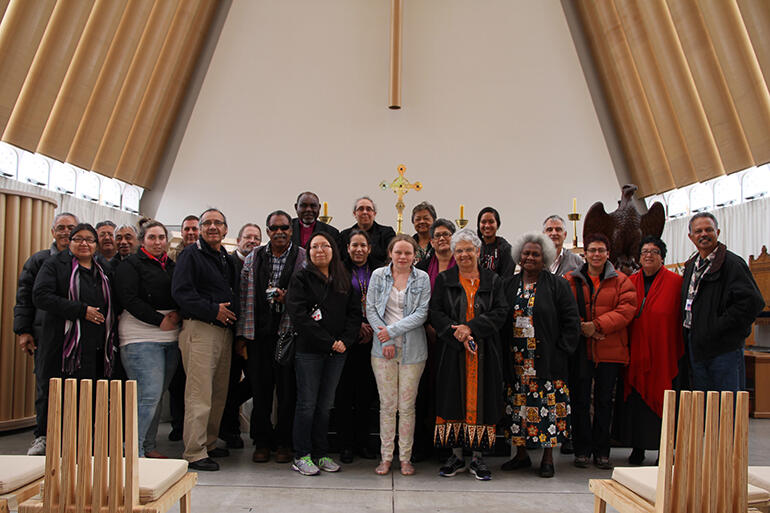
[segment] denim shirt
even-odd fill
[[[404,303],[403,318],[389,327],[383,319],[390,291],[393,286],[392,264],[374,271],[370,279],[367,295],[366,306],[366,316],[374,332],[371,356],[382,358],[382,347],[394,344],[393,338],[400,336],[404,337],[401,363],[406,364],[418,363],[427,360],[427,343],[425,331],[423,325],[427,321],[429,304],[431,293],[430,281],[427,273],[413,267],[408,278]],[[391,339],[382,344],[376,336],[380,327],[386,327]]]

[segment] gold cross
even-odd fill
[[[417,191],[421,190],[422,186],[421,182],[411,183],[404,175],[406,170],[406,166],[402,164],[397,167],[399,174],[392,182],[382,181],[380,184],[380,188],[384,190],[391,189],[397,196],[396,208],[398,213],[397,222],[397,228],[396,233],[398,234],[402,233],[403,212],[405,205],[403,201],[403,196],[413,189]]]

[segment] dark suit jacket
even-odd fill
[[[331,225],[324,223],[319,220],[316,220],[311,236],[321,232],[329,233],[336,242],[339,237],[339,231]],[[298,218],[294,218],[291,222],[292,228],[292,235],[291,240],[295,245],[300,246],[300,222]]]

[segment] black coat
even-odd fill
[[[475,297],[474,318],[466,322],[467,301],[465,292],[459,280],[459,268],[455,266],[439,274],[436,279],[430,304],[430,321],[437,333],[437,350],[438,356],[436,394],[436,415],[448,420],[465,419],[465,364],[464,345],[455,338],[451,325],[467,324],[478,347],[479,362],[478,424],[492,425],[497,423],[503,413],[503,377],[501,349],[499,335],[508,311],[502,280],[494,272],[480,268],[480,285]]]
[[[216,319],[220,303],[230,303],[229,309],[238,315],[240,298],[236,288],[238,282],[235,272],[235,268],[223,246],[217,253],[200,237],[197,242],[186,247],[177,258],[175,271],[172,280],[172,296],[180,308],[182,317],[194,319],[224,327],[227,327]]]
[[[311,234],[311,238],[316,234],[322,232],[329,234],[336,243],[339,237],[339,231],[332,226],[317,219],[316,221]],[[296,245],[300,246],[300,222],[298,218],[294,218],[291,222],[292,230],[292,234],[291,241]],[[344,253],[344,247],[340,250]]]
[[[347,293],[342,293],[333,289],[331,285],[315,272],[307,268],[298,271],[293,277],[287,294],[286,307],[297,335],[296,350],[301,353],[331,353],[333,343],[337,340],[341,340],[347,348],[351,348],[358,338],[361,322],[361,300],[359,294],[351,287]],[[320,308],[322,318],[316,322],[311,316],[316,307]]]
[[[35,307],[46,312],[41,338],[38,342],[38,354],[36,358],[36,365],[41,365],[40,374],[48,378],[62,375],[62,356],[65,333],[65,320],[73,321],[80,319],[84,324],[88,305],[85,301],[77,302],[69,299],[69,284],[72,271],[72,254],[68,249],[49,257],[44,263],[37,274],[33,290],[33,300]],[[111,268],[102,268],[111,285],[114,278]],[[90,341],[90,346],[104,345],[104,340]],[[93,377],[99,377],[100,367],[96,373]],[[85,336],[85,327],[92,328],[81,323],[84,328],[83,336]],[[81,344],[87,342],[82,339]]]
[[[387,253],[387,247],[390,241],[396,234],[392,227],[381,225],[374,221],[372,226],[367,232],[371,241],[371,257],[378,262],[387,262],[388,258]],[[359,229],[358,225],[355,225],[342,231],[339,237],[338,244],[341,253],[347,258],[347,248],[350,238],[350,233],[355,229]]]
[[[497,236],[494,244],[497,248],[497,260],[495,264],[495,272],[503,278],[510,278],[514,273],[516,268],[516,264],[513,260],[511,253],[512,248],[510,243],[504,237]],[[486,245],[482,249],[482,256],[483,256]]]
[[[229,257],[233,264],[235,269],[237,279],[236,284],[236,293],[239,293],[240,287],[240,278],[244,262],[241,260],[236,251],[234,251],[229,254]],[[256,250],[256,248],[253,249]]]
[[[575,352],[580,339],[580,319],[576,303],[567,280],[551,274],[548,270],[543,270],[538,277],[536,288],[533,318],[535,333],[538,343],[535,358],[536,377],[551,380],[567,378],[569,356]],[[523,275],[519,273],[505,281],[504,289],[509,306],[508,315],[502,331],[503,351],[504,364],[503,368],[506,381],[511,386],[517,379],[513,372],[514,363],[511,357],[510,345],[513,339],[513,306],[516,294]]]
[[[157,310],[177,310],[178,306],[171,295],[171,285],[175,267],[174,261],[168,258],[165,270],[161,267],[160,263],[148,257],[142,250],[130,255],[118,264],[115,275],[115,292],[120,306],[141,321],[159,327],[165,316]]]
[[[41,337],[45,314],[44,310],[36,309],[33,303],[33,290],[35,279],[44,262],[51,256],[59,253],[54,242],[49,249],[39,251],[30,256],[24,264],[18,280],[18,284],[14,309],[13,332],[18,335],[31,333],[37,343]]]
[[[716,257],[709,270],[702,278],[692,306],[692,321],[690,330],[685,330],[684,337],[687,345],[689,331],[689,348],[695,361],[703,361],[743,347],[745,338],[750,334],[753,321],[766,305],[756,283],[745,261],[739,256],[727,250],[725,244],[719,243],[716,253]],[[696,255],[686,263],[683,277],[681,311],[684,318],[689,285],[698,256]]]

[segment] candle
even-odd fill
[[[462,203],[460,206],[460,219],[464,219],[464,206]]]
[[[325,200],[323,203],[323,214],[324,216],[328,216],[328,204]]]
[[[576,202],[576,198],[573,198],[573,213],[576,213],[577,211]]]

